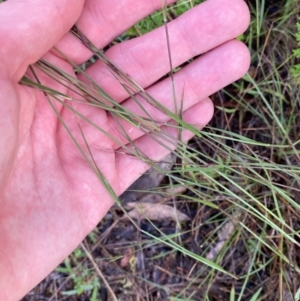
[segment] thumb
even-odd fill
[[[11,0],[0,4],[0,68],[1,72],[0,77],[8,77],[14,80],[19,81],[26,71],[29,65],[35,62],[54,46],[60,39],[72,26],[76,22],[80,15],[85,0],[68,1],[70,0],[31,0],[27,1],[21,0]]]

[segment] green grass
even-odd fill
[[[167,233],[164,223],[147,220],[143,222],[127,218],[127,208],[115,206],[95,230],[86,240],[56,271],[61,277],[49,286],[48,292],[51,296],[51,288],[58,287],[59,300],[63,300],[64,296],[78,300],[85,297],[91,300],[104,300],[104,295],[111,289],[111,300],[133,300],[138,295],[141,300],[159,300],[159,296],[171,300],[288,300],[297,296],[300,287],[299,266],[300,197],[299,104],[299,82],[294,80],[297,71],[298,39],[296,23],[299,15],[299,4],[295,1],[287,1],[278,11],[268,12],[266,1],[254,1],[251,7],[252,19],[249,30],[239,38],[248,45],[252,56],[252,65],[246,76],[213,96],[216,108],[215,116],[209,125],[200,132],[181,121],[180,117],[160,107],[182,127],[191,129],[196,135],[187,146],[179,141],[171,141],[179,146],[176,151],[177,160],[172,170],[166,171],[155,163],[148,160],[151,167],[167,175],[161,186],[152,189],[151,193],[159,193],[165,197],[163,202],[192,217],[190,223],[175,221],[167,225],[173,230]],[[163,13],[156,13],[139,23],[118,38],[118,42],[143,34],[163,24]],[[107,107],[113,114],[151,131],[157,127],[155,121],[143,120],[126,111],[106,95],[103,96],[115,105],[114,111]],[[169,21],[199,2],[193,1],[180,1],[177,5],[166,10]],[[118,240],[119,233],[126,233],[126,228],[131,229],[131,238]],[[131,257],[125,266],[120,266],[120,261],[130,249]],[[101,173],[90,160],[91,166],[104,183]],[[185,187],[185,192],[171,193],[179,187]],[[159,106],[149,95],[142,93],[145,98]],[[159,133],[161,140],[170,138],[163,133]],[[146,160],[141,154],[134,153],[139,159]],[[156,273],[164,276],[155,280]],[[89,93],[88,87],[80,86]]]
[[[296,23],[297,28],[296,39],[298,43],[298,47],[295,49],[293,53],[296,59],[300,59],[300,19],[299,17],[297,24]],[[300,72],[300,64],[296,64],[291,68],[291,72],[295,78],[297,84],[298,82],[299,84]]]

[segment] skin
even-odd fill
[[[54,45],[78,64],[88,59],[91,54],[68,32],[74,22],[100,49],[135,23],[161,6],[161,0],[78,0],[74,1],[62,0],[47,1],[43,0],[11,0],[0,5],[0,34],[1,38],[0,57],[0,235],[0,300],[18,300],[53,270],[84,238],[98,224],[114,202],[86,163],[53,112],[42,93],[18,83],[27,71],[28,67],[42,57],[73,75],[72,67],[52,49]],[[248,8],[242,0],[209,0],[174,21],[169,26],[173,65],[176,66],[197,55],[206,53],[175,75],[177,94],[181,95],[184,86],[184,120],[202,128],[212,118],[213,106],[208,96],[241,77],[249,67],[249,54],[245,45],[233,39],[247,29],[249,22]],[[136,39],[114,46],[105,54],[114,62],[167,107],[173,109],[171,82],[167,79],[153,85],[169,68],[164,27]],[[120,194],[148,168],[146,164],[126,155],[114,151],[119,147],[107,137],[80,121],[97,163],[116,193]],[[138,113],[138,109],[133,101],[127,98],[126,93],[111,77],[103,75],[108,72],[99,61],[88,69],[88,73],[98,84],[123,105]],[[130,125],[123,122],[124,127],[136,144],[152,159],[159,160],[168,153],[165,149],[138,130],[132,130]],[[104,111],[92,109],[87,106],[75,106],[105,130],[125,141],[117,128],[116,122]],[[81,140],[77,120],[67,109],[56,105],[77,139]],[[42,83],[72,96],[71,91],[40,74]],[[168,120],[163,114],[143,103],[154,119]],[[184,132],[183,136],[186,141],[191,138],[192,133]],[[166,129],[171,134],[176,135],[175,130]]]

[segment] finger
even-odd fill
[[[36,61],[55,45],[58,41],[71,27],[75,23],[81,12],[84,0],[79,0],[73,1],[71,6],[69,0],[59,0],[45,1],[39,0],[29,1],[11,0],[0,4],[0,34],[2,43],[0,49],[0,68],[2,72],[2,76],[4,75],[19,81],[25,72],[28,66]]]
[[[242,43],[234,40],[226,43],[199,58],[174,75],[175,88],[177,97],[177,108],[181,108],[181,96],[183,95],[182,109],[184,111],[195,105],[198,102],[238,79],[244,75],[247,71],[250,63],[250,58],[248,50]],[[163,122],[169,121],[170,117],[150,104],[144,99],[138,96],[139,106],[134,100],[130,99],[122,103],[122,106],[139,116],[148,117],[145,112],[149,114],[153,120]],[[161,103],[168,109],[175,113],[175,104],[172,95],[172,84],[169,78],[147,89],[148,93]],[[111,133],[124,143],[127,139],[125,133],[129,136],[131,140],[135,140],[145,133],[138,128],[134,127],[123,119],[119,118],[116,123],[114,117],[110,116],[108,118],[111,125]],[[119,146],[115,145],[116,149]]]
[[[162,0],[125,0],[121,1],[117,0],[113,0],[109,1],[105,0],[86,0],[81,16],[76,24],[87,37],[91,41],[100,49],[104,47],[114,39],[120,35],[139,21],[162,7]],[[91,52],[84,46],[73,36],[69,32],[56,46],[73,61],[78,64],[85,62],[91,55]],[[174,0],[167,0],[165,4],[170,4],[176,1]]]
[[[243,43],[233,40],[220,46],[195,60],[174,75],[174,82],[177,101],[177,107],[185,111],[200,101],[243,76],[247,72],[250,62],[250,58],[249,51]],[[134,126],[123,119],[109,115],[104,119],[103,112],[85,104],[73,103],[74,108],[100,128],[104,126],[103,122],[109,125],[109,135],[115,137],[118,142],[111,141],[110,146],[115,149],[119,148],[120,143],[125,144],[130,140],[134,140],[144,135],[144,131]],[[136,115],[148,118],[150,117],[155,121],[162,123],[169,121],[170,117],[158,109],[139,96],[135,96],[139,103],[132,99],[128,99],[121,104],[126,109]],[[175,112],[175,105],[173,97],[172,83],[169,77],[147,89],[146,92],[150,95],[170,111]],[[96,146],[99,142],[99,133],[97,129],[82,121],[81,125],[85,132],[91,144]],[[68,119],[67,115],[71,115],[70,111],[65,109],[63,118]]]
[[[116,170],[118,171],[119,179],[119,191],[123,192],[138,178],[147,170],[149,169],[149,165],[133,156],[120,153],[116,153]],[[155,136],[156,140],[146,135],[145,135],[134,142],[135,147],[145,156],[151,160],[158,161],[164,158],[170,151],[170,149],[174,150],[176,148],[176,144],[167,142],[163,137]],[[184,113],[183,118],[184,121],[191,124],[195,127],[199,129],[203,128],[210,120],[213,114],[213,105],[210,99],[208,98],[192,107]],[[178,136],[178,130],[173,127],[169,127],[163,126],[162,131],[169,137],[169,141],[172,137],[176,140]],[[190,131],[183,130],[181,136],[184,143],[194,136]]]
[[[242,33],[247,27],[249,23],[249,11],[244,1],[236,0],[210,0],[198,6],[172,22],[168,25],[168,29],[170,38],[170,45],[173,67],[175,67],[192,58],[198,55],[206,52],[234,38]],[[107,51],[106,56],[136,81],[141,87],[147,87],[167,73],[170,67],[168,56],[168,51],[166,39],[165,28],[160,28],[142,37],[119,44]],[[117,101],[121,101],[128,97],[128,93],[117,83],[113,76],[109,76],[110,72],[106,68],[101,61],[98,61],[87,70],[88,75],[94,79],[105,91]]]

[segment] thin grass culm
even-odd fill
[[[75,25],[71,30],[72,35],[80,41],[106,69],[102,76],[115,81],[132,102],[136,111],[115,99],[91,78],[83,67],[76,64],[60,51],[56,50],[72,67],[79,79],[43,59],[31,67],[31,78],[23,78],[21,83],[43,91],[51,108],[80,154],[105,188],[115,204],[99,225],[73,253],[58,267],[57,272],[68,276],[60,284],[61,296],[84,296],[93,300],[111,300],[103,296],[110,295],[112,300],[203,300],[208,301],[221,300],[296,300],[300,290],[299,250],[300,244],[300,219],[299,114],[299,83],[292,80],[291,66],[293,62],[292,46],[297,47],[297,41],[292,39],[300,9],[297,1],[285,1],[284,12],[262,1],[256,1],[250,8],[253,18],[249,31],[239,38],[252,50],[252,64],[247,75],[214,95],[215,115],[209,126],[202,129],[183,120],[183,109],[186,98],[185,89],[178,91],[174,76],[182,67],[173,68],[168,22],[201,1],[179,1],[170,7],[162,0],[162,9],[129,29],[126,36],[145,34],[150,29],[164,25],[170,66],[169,75],[173,102],[172,109],[165,106],[106,56],[104,50],[99,50]],[[97,141],[88,134],[87,127],[92,128],[95,136],[99,133],[110,141],[112,147],[106,151],[140,161],[150,168],[143,176],[146,184],[132,185],[126,193],[115,191],[99,166],[96,153]],[[132,133],[139,133],[161,147],[165,154],[172,154],[160,161],[133,137]],[[94,115],[84,114],[92,109],[95,114],[103,109],[117,126],[110,132],[102,128]],[[42,80],[44,75],[72,92],[67,94],[48,87]],[[64,120],[65,111],[73,117],[73,127]],[[186,143],[183,136],[188,130],[195,137]],[[152,185],[149,181],[160,179]]]

